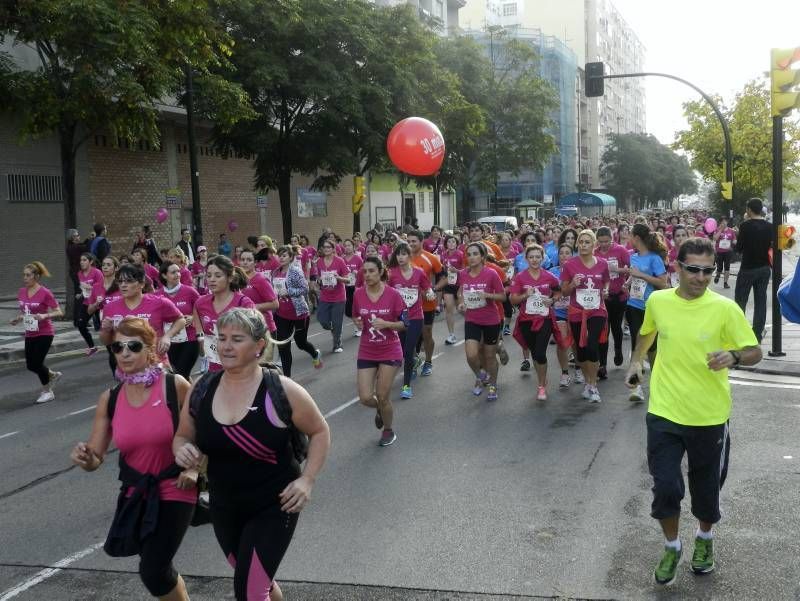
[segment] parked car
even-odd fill
[[[517,218],[513,216],[489,216],[477,219],[479,223],[487,223],[493,226],[495,231],[515,230],[518,226]]]

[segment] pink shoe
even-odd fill
[[[537,395],[537,400],[540,401],[546,401],[547,399],[546,388],[543,386],[538,386]]]
[[[98,352],[98,348],[96,347],[92,347],[86,349],[85,353],[87,357],[91,357],[92,356]]]

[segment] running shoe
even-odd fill
[[[448,345],[453,345],[456,343],[456,339],[455,335],[451,333],[445,340],[445,344]]]
[[[654,579],[656,583],[664,586],[668,586],[674,583],[677,573],[677,569],[681,559],[682,550],[677,550],[672,547],[667,546],[662,557],[654,571]]]
[[[720,275],[718,274],[716,274],[714,278],[714,283],[717,284],[718,284],[720,279]]]
[[[644,371],[649,371],[651,370],[651,366],[649,361],[645,360],[642,363],[643,372]]]
[[[712,572],[715,567],[713,553],[713,539],[704,539],[700,537],[696,537],[694,550],[691,562],[691,568],[694,573],[699,574],[706,574]]]
[[[559,384],[560,389],[561,388],[567,388],[570,386],[571,382],[571,378],[568,373],[563,373],[563,371],[560,377]]]
[[[54,400],[55,398],[53,391],[43,391],[34,403],[39,404],[43,404]]]
[[[606,380],[608,378],[606,366],[601,366],[598,371],[598,378],[602,380]]]
[[[619,350],[615,350],[614,359],[614,365],[618,367],[622,365],[624,360],[623,355],[621,349]]]
[[[582,398],[589,400],[591,397],[591,391],[590,386],[587,384],[585,384],[583,390],[581,394]]]
[[[323,367],[322,356],[321,350],[317,349],[316,353],[314,358],[312,358],[312,364],[315,369],[319,369]]]
[[[623,331],[623,335],[629,337],[630,335],[630,329],[627,323],[625,324],[624,324],[622,329]]]
[[[383,447],[388,446],[392,444],[396,441],[396,435],[392,429],[384,429],[379,442],[379,446]]]
[[[602,400],[597,387],[593,385],[590,389],[590,394],[589,401],[592,403],[600,403]]]
[[[400,395],[402,399],[409,399],[413,398],[413,392],[410,386],[408,385],[403,385]]]
[[[497,354],[499,358],[500,362],[503,366],[507,365],[509,361],[509,356],[503,344],[498,341],[497,350]]]
[[[489,384],[490,378],[489,374],[485,371],[481,370],[479,374],[479,378],[483,386],[485,386]]]
[[[420,375],[424,377],[426,376],[430,376],[432,373],[432,363],[427,361],[425,361],[422,365]]]
[[[635,390],[632,391],[629,397],[629,401],[640,403],[645,401],[644,393],[641,385],[638,385]]]
[[[362,330],[358,329],[355,329],[354,332],[354,337],[360,337],[362,334]]]
[[[498,398],[497,389],[495,385],[490,385],[487,386],[488,393],[487,396],[487,401],[492,402],[497,400]]]
[[[98,352],[98,348],[96,347],[91,347],[86,349],[85,353],[87,357],[91,357],[92,356]]]
[[[524,359],[521,364],[520,369],[521,372],[529,372],[531,369],[531,364],[529,360],[528,359]]]
[[[581,368],[580,370],[579,368],[575,370],[575,375],[574,382],[577,384],[584,384],[585,382],[585,378],[583,374]]]
[[[506,336],[510,336],[512,332],[511,333],[511,329],[510,325],[504,325],[503,330],[503,335]]]
[[[473,395],[478,396],[482,394],[484,387],[483,382],[479,379],[475,381],[475,385],[472,390]]]
[[[341,353],[343,352],[343,348],[340,346],[338,346],[333,349],[333,353]]]
[[[376,414],[374,420],[375,425],[377,429],[382,429],[383,427],[383,422],[382,417],[379,410],[376,409]]]
[[[546,388],[543,386],[538,386],[537,393],[537,400],[540,401],[546,401],[547,399]]]
[[[62,378],[63,374],[62,372],[52,372],[51,370],[50,375],[49,384],[51,388],[54,387],[57,382]]]
[[[725,290],[726,289],[730,289],[730,286],[726,281],[723,286]]]
[[[570,351],[568,358],[568,363],[571,365],[575,365],[576,361],[575,362],[575,357],[574,353]]]
[[[415,357],[414,361],[414,365],[412,369],[412,376],[411,374],[412,380],[416,378],[418,374],[418,370],[423,361],[421,356],[418,353]]]

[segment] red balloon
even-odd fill
[[[157,210],[155,217],[156,221],[160,224],[164,222],[168,219],[169,215],[169,211],[165,208],[161,208]]]
[[[387,139],[387,150],[390,159],[398,170],[413,176],[428,176],[436,174],[442,165],[445,155],[445,144],[443,136],[437,126],[424,118],[414,117],[409,117],[397,123],[390,132]]]

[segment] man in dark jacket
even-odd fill
[[[190,230],[184,227],[181,231],[181,240],[176,245],[176,247],[180,248],[186,256],[190,266],[195,260],[194,247],[191,240]]]
[[[741,262],[735,288],[735,300],[744,313],[752,288],[754,301],[753,322],[753,330],[760,344],[762,339],[766,322],[767,300],[767,291],[771,274],[769,251],[772,245],[773,226],[763,218],[763,202],[757,198],[752,198],[747,202],[746,219],[739,227],[735,249],[741,254]]]
[[[111,254],[111,245],[107,238],[107,229],[105,225],[101,223],[96,223],[93,227],[95,233],[95,237],[92,241],[89,250],[97,259],[99,265],[100,265],[105,257]]]

